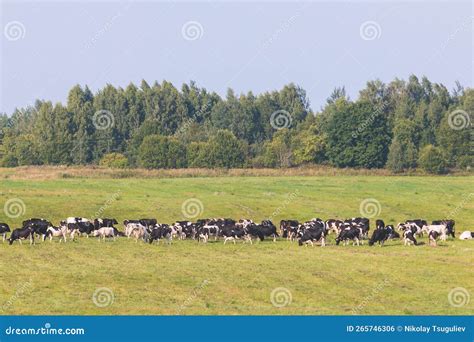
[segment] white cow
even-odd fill
[[[427,233],[428,235],[433,231],[437,233],[440,237],[440,240],[445,241],[446,241],[447,237],[447,226],[443,224],[439,225],[425,225],[422,227],[422,231]]]
[[[95,236],[99,236],[99,242],[101,237],[102,238],[104,242],[106,237],[111,238],[115,241],[115,232],[114,228],[110,227],[102,227],[97,230],[93,231],[92,235]]]
[[[59,227],[51,227],[51,226],[47,228],[47,234],[49,234],[50,238],[50,242],[52,241],[53,237],[60,237],[59,242],[61,243],[62,241],[66,242],[67,227],[63,225]]]
[[[474,232],[468,231],[464,231],[459,237],[460,240],[469,240],[474,238]]]

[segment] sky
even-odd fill
[[[77,84],[89,86],[94,92],[108,84],[125,87],[131,82],[139,85],[143,78],[149,83],[166,80],[181,88],[182,83],[193,80],[200,86],[224,96],[229,86],[238,93],[251,91],[255,94],[278,89],[292,82],[306,90],[312,109],[318,112],[335,87],[344,86],[351,98],[355,99],[368,80],[379,79],[387,83],[396,78],[407,79],[409,75],[426,76],[432,81],[442,83],[452,90],[457,80],[467,87],[473,83],[473,14],[471,1],[322,2],[318,1],[241,2],[123,1],[20,1],[0,0],[2,35],[0,49],[0,111],[10,115],[16,107],[31,105],[38,98],[65,103],[69,89]]]

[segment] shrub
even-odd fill
[[[418,165],[427,172],[435,174],[441,174],[446,172],[447,162],[442,153],[440,149],[432,145],[427,145],[422,148],[420,152],[418,161]]]
[[[101,166],[112,168],[119,168],[123,169],[128,167],[128,161],[126,157],[123,154],[119,153],[108,153],[110,154],[105,154],[101,159],[99,163],[100,167]]]

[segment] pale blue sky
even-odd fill
[[[196,3],[139,1],[125,2],[1,1],[1,85],[0,112],[11,114],[14,108],[32,104],[35,97],[64,102],[71,87],[76,84],[88,85],[94,92],[108,83],[124,87],[131,81],[139,84],[142,78],[150,82],[168,80],[180,88],[182,83],[195,80],[197,84],[224,96],[229,86],[239,93],[251,90],[255,93],[278,89],[290,81],[300,85],[307,91],[313,110],[319,110],[334,87],[344,85],[353,99],[368,80],[378,78],[387,82],[397,77],[406,79],[410,74],[425,75],[434,82],[442,82],[451,89],[457,79],[466,86],[472,86],[473,72],[473,17],[471,1],[457,2],[332,2],[221,2],[209,1]],[[188,40],[195,36],[183,34],[183,24],[197,21],[198,39]],[[360,33],[364,26],[369,26],[367,33]]]

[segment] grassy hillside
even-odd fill
[[[335,246],[332,235],[327,248],[305,248],[286,241],[256,243],[252,245],[223,245],[222,241],[199,246],[195,241],[174,241],[171,246],[152,246],[123,239],[113,242],[100,243],[90,238],[67,244],[40,243],[35,246],[0,244],[2,279],[0,283],[0,310],[2,314],[353,314],[474,314],[474,300],[458,308],[449,304],[448,295],[453,288],[462,287],[472,294],[474,289],[474,241],[451,240],[435,248],[427,246],[405,247],[397,240],[383,248],[363,246]],[[161,222],[170,222],[185,218],[181,205],[188,199],[198,199],[203,207],[196,206],[200,217],[245,217],[260,220],[269,217],[276,222],[283,218],[300,219],[360,216],[360,204],[367,199],[376,199],[380,205],[374,209],[389,225],[408,218],[438,219],[453,216],[458,231],[473,229],[474,207],[472,192],[474,177],[396,177],[370,176],[300,177],[237,177],[142,179],[87,179],[0,179],[0,206],[13,199],[21,199],[25,205],[17,218],[6,217],[5,211],[0,211],[0,221],[17,227],[24,218],[45,217],[55,222],[67,216],[96,216],[124,218],[155,217]],[[104,307],[97,306],[92,299],[94,292],[103,286],[113,292],[114,300]],[[272,305],[271,296],[273,290],[276,306]]]

